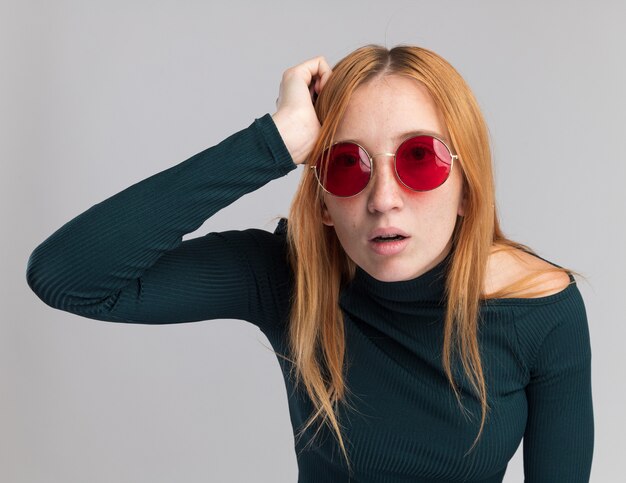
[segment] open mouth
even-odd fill
[[[380,243],[383,243],[393,241],[402,240],[407,238],[401,235],[393,235],[391,236],[379,236],[372,239],[372,241]]]

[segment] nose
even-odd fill
[[[382,213],[403,207],[402,191],[402,187],[396,175],[395,170],[393,153],[381,153],[371,156],[374,160],[373,167],[373,176],[370,182],[371,186],[368,195],[368,210],[372,213],[378,212]]]

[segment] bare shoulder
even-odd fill
[[[495,246],[488,260],[484,286],[484,290],[487,295],[498,291],[519,280],[540,270],[554,267],[553,265],[540,258],[519,249],[498,251]],[[545,297],[562,291],[571,283],[568,275],[561,271],[542,273],[535,278],[537,285],[524,292],[519,292],[515,297],[539,291],[543,292],[539,297]]]

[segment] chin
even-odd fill
[[[380,281],[383,282],[394,282],[403,281],[406,279],[403,277],[394,276],[390,276],[380,277],[376,276],[375,278]]]
[[[371,276],[380,281],[385,282],[391,282],[404,281],[413,278],[411,274],[406,269],[390,267],[386,269],[372,270],[373,271],[366,270]]]

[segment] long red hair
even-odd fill
[[[338,62],[316,102],[315,109],[321,125],[321,132],[306,162],[312,164],[334,141],[335,132],[355,89],[376,77],[393,74],[411,77],[426,87],[442,114],[450,135],[451,148],[457,154],[467,198],[464,217],[458,217],[452,236],[453,253],[446,283],[446,308],[442,363],[460,407],[464,410],[451,370],[451,358],[456,350],[471,384],[481,403],[482,413],[480,429],[470,451],[480,438],[488,411],[487,390],[478,346],[477,329],[480,299],[509,297],[535,297],[546,291],[527,291],[539,283],[531,281],[545,272],[578,273],[564,268],[554,267],[539,271],[494,293],[482,294],[488,256],[496,250],[521,250],[535,255],[531,248],[506,238],[500,228],[497,215],[491,150],[487,127],[473,93],[459,73],[442,57],[422,47],[401,45],[391,49],[371,44],[353,51]],[[322,224],[322,191],[311,169],[305,169],[290,208],[287,232],[289,261],[296,277],[288,330],[289,359],[298,384],[303,384],[316,410],[301,429],[298,438],[318,417],[334,431],[349,467],[350,463],[335,411],[340,401],[347,405],[346,394],[349,390],[344,379],[344,319],[338,303],[341,285],[354,277],[355,263],[345,254],[333,228]]]

